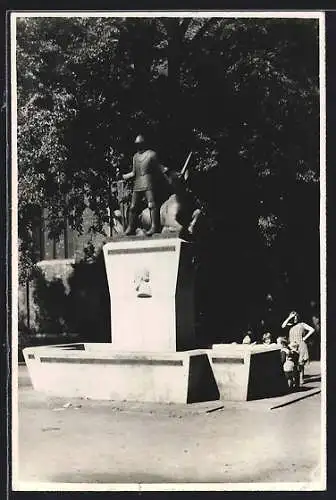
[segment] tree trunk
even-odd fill
[[[168,128],[170,136],[170,141],[174,144],[176,155],[175,161],[179,156],[179,144],[184,135],[183,131],[184,127],[184,122],[183,105],[181,95],[180,77],[183,49],[183,33],[178,19],[169,19],[166,25],[168,36],[168,50],[167,54],[168,62],[168,91],[167,100],[168,122]]]

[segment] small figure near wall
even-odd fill
[[[300,379],[300,383],[302,386],[304,379],[304,369],[306,365],[309,361],[309,354],[307,345],[306,340],[315,332],[314,328],[304,322],[300,321],[299,315],[296,311],[292,311],[284,321],[281,326],[284,328],[290,325],[290,328],[288,336],[290,345],[296,343],[298,346]]]

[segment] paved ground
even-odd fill
[[[178,406],[168,405],[159,407],[155,405],[118,404],[80,400],[65,400],[48,398],[33,391],[23,365],[19,371],[19,481],[85,483],[194,483],[303,482],[318,481],[321,434],[320,394],[315,394],[280,408],[275,408],[280,403],[291,403],[291,397],[278,398],[271,404],[266,401],[234,405],[224,404]],[[315,390],[319,388],[318,364],[312,362],[306,386]]]

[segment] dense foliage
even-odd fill
[[[134,135],[141,130],[148,134],[165,164],[179,169],[190,150],[194,151],[190,183],[212,218],[215,234],[204,246],[200,277],[205,293],[200,295],[200,310],[217,325],[223,314],[223,305],[242,321],[258,321],[263,314],[265,297],[270,294],[281,314],[286,307],[303,309],[319,297],[319,94],[318,21],[305,19],[153,18],[79,18],[21,18],[17,24],[18,148],[19,170],[19,229],[21,241],[21,276],[24,280],[35,258],[30,235],[30,228],[37,209],[46,205],[51,211],[49,231],[56,236],[62,228],[60,213],[66,214],[74,228],[81,229],[83,210],[87,202],[98,216],[95,230],[99,231],[107,216],[109,183],[129,168]],[[208,288],[216,288],[216,294],[207,294]],[[235,320],[226,318],[225,323],[234,324]]]

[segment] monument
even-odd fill
[[[155,234],[159,229],[154,170],[157,166],[155,155],[140,150],[140,163],[135,162],[132,177],[141,176],[136,181],[128,229],[123,237],[109,241],[103,246],[103,251],[111,305],[111,343],[85,343],[25,348],[23,353],[30,375],[34,389],[55,396],[127,401],[174,403],[187,403],[216,400],[244,400],[273,395],[286,380],[281,372],[279,349],[257,346],[224,344],[208,349],[200,348],[195,329],[195,270],[193,264],[194,254],[192,236],[201,214],[200,208],[185,210],[182,177],[188,164],[176,178],[178,188],[175,198],[169,198],[160,211],[161,234]],[[140,197],[146,198],[150,214],[150,229],[141,236],[135,236]],[[263,382],[271,378],[275,381],[269,391]]]
[[[50,395],[70,397],[84,397],[99,399],[175,403],[184,403],[219,399],[219,393],[207,352],[198,348],[194,320],[194,271],[192,265],[192,244],[172,235],[171,237],[127,238],[106,243],[103,249],[111,301],[111,320],[112,328],[110,344],[76,344],[27,348],[23,351],[34,388]]]

